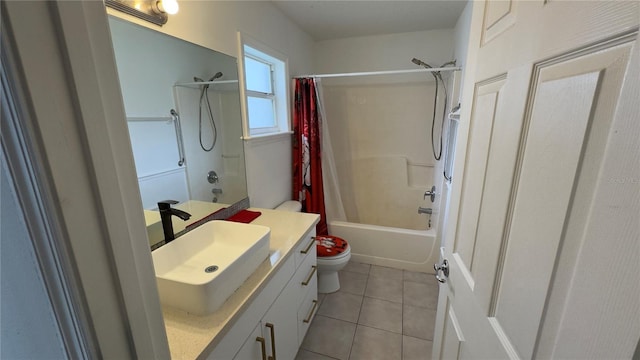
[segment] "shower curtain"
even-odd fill
[[[321,218],[316,228],[316,234],[325,236],[328,232],[325,209],[321,157],[321,121],[315,81],[311,77],[303,79],[295,79],[295,89],[293,125],[292,153],[293,175],[292,181],[293,187],[292,198],[300,201],[304,212],[320,214]]]

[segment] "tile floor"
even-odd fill
[[[324,295],[319,294],[321,304],[298,353],[296,360],[323,360],[331,359],[348,360],[352,359],[417,360],[430,359],[438,293],[438,284],[431,274],[412,272],[354,262],[350,262],[340,273],[341,289],[336,293]]]

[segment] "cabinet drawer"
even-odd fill
[[[315,255],[315,242],[314,238],[316,233],[315,228],[313,228],[304,236],[302,241],[298,244],[294,250],[294,256],[297,269],[305,260],[311,253],[313,248],[313,252]]]
[[[292,278],[290,284],[295,290],[293,294],[296,303],[300,304],[310,288],[316,286],[317,282],[313,282],[313,278],[317,278],[317,267],[316,248],[314,244],[309,251],[301,265],[298,268]]]
[[[309,285],[310,288],[300,306],[298,310],[298,345],[300,346],[308,329],[310,324],[318,310],[320,305],[318,302],[317,289],[317,278],[315,275]]]

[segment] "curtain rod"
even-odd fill
[[[323,74],[319,74],[303,75],[295,76],[292,78],[326,78],[339,77],[362,76],[367,76],[400,74],[413,73],[429,72],[448,71],[460,71],[462,67],[446,67],[442,68],[417,69],[405,70],[378,71],[370,72],[361,72],[343,73]]]

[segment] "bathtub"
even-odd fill
[[[351,248],[351,261],[383,266],[412,271],[434,273],[433,264],[437,263],[439,258],[438,247],[436,243],[436,234],[434,229],[424,230],[412,230],[397,228],[338,221],[330,221],[329,226],[330,234],[343,238],[348,242]]]

